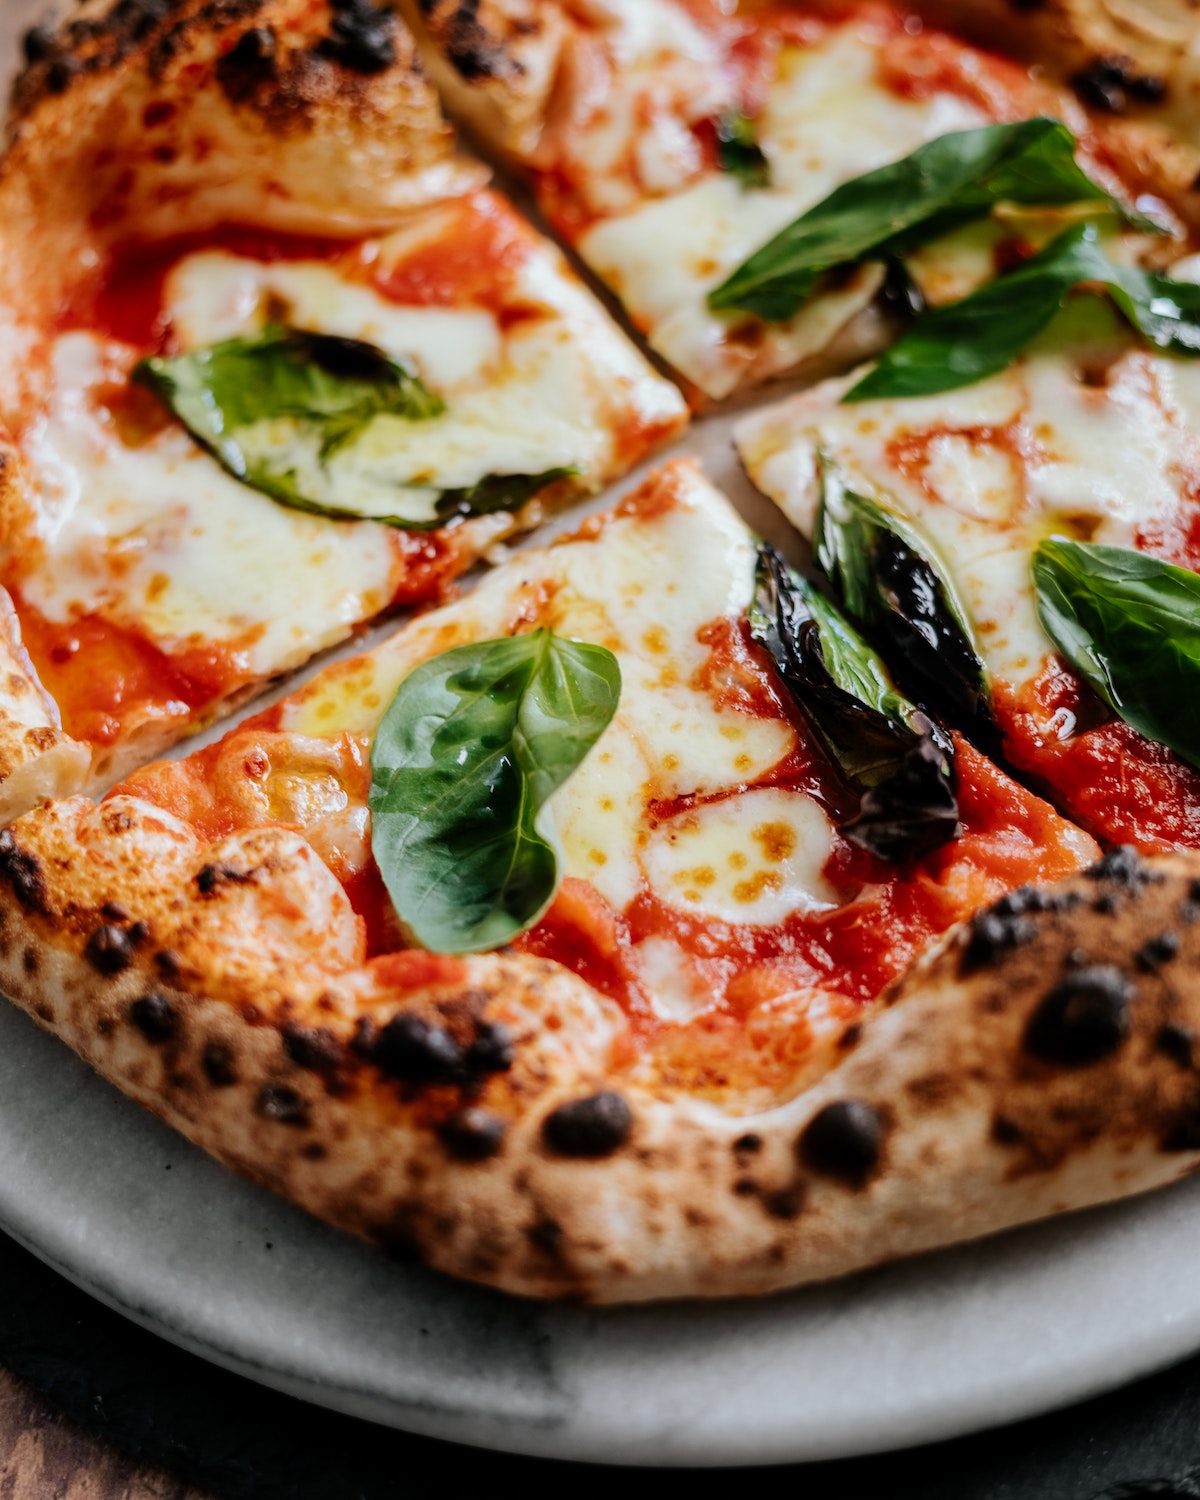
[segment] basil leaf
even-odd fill
[[[1200,576],[1129,548],[1076,542],[1058,537],[1040,543],[1034,555],[1032,568],[1040,620],[1054,644],[1118,715],[1147,737],[1169,747],[1194,766],[1200,767]]]
[[[465,953],[492,949],[507,943],[536,922],[555,894],[560,874],[552,827],[543,811],[547,799],[582,762],[614,716],[622,685],[617,659],[604,647],[570,641],[542,628],[530,634],[476,643],[450,650],[420,665],[403,681],[376,734],[371,756],[372,776],[369,804],[373,816],[372,851],[397,912],[415,944],[438,953]]]
[[[992,710],[988,682],[969,618],[934,547],[908,522],[872,500],[847,489],[833,466],[824,462],[822,495],[815,531],[815,556],[849,618],[877,642],[900,684],[931,717],[961,729],[982,751],[999,754],[1000,738]]]
[[[446,412],[443,399],[424,385],[412,367],[361,341],[272,325],[254,338],[232,339],[186,355],[143,360],[133,378],[156,392],[200,443],[237,479],[286,506],[335,519],[370,519],[405,529],[431,529],[455,516],[519,506],[547,484],[576,471],[560,467],[532,475],[489,475],[468,488],[444,489],[436,485],[398,480],[389,472],[388,457],[403,452],[404,432],[366,435],[376,421],[409,423],[433,419]]]
[[[784,321],[796,314],[821,272],[867,259],[891,259],[989,213],[1000,201],[1028,205],[1061,205],[1093,201],[1145,231],[1161,227],[1127,209],[1084,173],[1074,159],[1076,139],[1062,122],[1040,116],[1030,120],[950,133],[923,145],[908,156],[843,184],[753,254],[707,297],[710,308],[749,311],[769,321]]]
[[[1100,283],[1130,322],[1156,347],[1191,357],[1200,356],[1200,287],[1136,268],[1115,265],[1101,249],[1094,224],[1080,223],[1065,231],[1025,263],[958,302],[923,313],[865,377],[842,397],[845,402],[930,395],[972,384],[1006,368],[1052,322],[1071,290],[1082,283]]]
[[[829,760],[859,800],[858,814],[840,826],[845,837],[879,857],[893,863],[923,856],[955,836],[959,829],[952,742],[895,689],[880,659],[834,607],[786,565],[774,548],[764,544],[760,549],[755,598],[750,613],[751,633],[769,652],[788,691],[814,731]]]
[[[730,111],[720,116],[716,122],[717,160],[721,170],[739,178],[745,189],[760,189],[768,187],[771,181],[770,163],[757,141],[754,122],[739,111]]]

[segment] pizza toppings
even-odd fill
[[[634,1119],[629,1103],[623,1095],[610,1089],[560,1105],[545,1118],[542,1128],[543,1138],[552,1150],[562,1156],[586,1159],[601,1159],[612,1154],[625,1144],[632,1132]]]
[[[717,161],[721,170],[736,177],[746,189],[762,189],[771,185],[771,171],[769,161],[756,139],[754,122],[740,111],[730,110],[720,115],[716,121]]]
[[[1076,139],[1061,122],[1044,117],[950,133],[923,144],[906,157],[845,182],[757,251],[707,296],[712,309],[749,311],[771,322],[790,319],[813,291],[821,274],[849,268],[865,260],[889,261],[988,214],[1000,203],[1059,206],[1088,202],[1150,228],[1143,217],[1132,213],[1084,173],[1075,160]]]
[[[1151,739],[1167,745],[1194,766],[1200,767],[1200,575],[1135,550],[1055,538],[1040,543],[1032,563],[1040,621],[1060,651],[1081,675],[1121,717]]]
[[[460,646],[423,664],[403,681],[376,734],[372,750],[373,852],[400,918],[421,946],[440,953],[464,953],[502,946],[534,923],[551,902],[559,880],[559,861],[543,811],[545,802],[587,755],[614,716],[621,688],[621,673],[613,654],[603,647],[570,641],[542,628],[527,635]]]
[[[957,302],[929,310],[881,357],[876,366],[842,397],[846,401],[925,396],[970,385],[1004,369],[1049,326],[1073,288],[1105,289],[1121,312],[1149,344],[1190,358],[1200,356],[1200,287],[1112,260],[1102,249],[1096,225],[1084,223],[1069,228],[1021,265]]]
[[[1130,1005],[1136,990],[1120,970],[1107,964],[1077,969],[1049,991],[1031,1017],[1023,1039],[1026,1050],[1039,1059],[1068,1066],[1085,1066],[1115,1052],[1127,1038],[1131,1028]]]
[[[887,1132],[886,1123],[880,1111],[869,1103],[856,1099],[844,1099],[824,1106],[807,1125],[798,1142],[798,1152],[803,1163],[816,1173],[841,1180],[852,1187],[863,1187],[879,1166]]]
[[[951,741],[895,689],[880,659],[840,614],[784,562],[771,547],[761,548],[752,624],[755,637],[769,650],[781,677],[828,752],[834,765],[860,796],[856,815],[841,824],[840,831],[852,842],[885,860],[900,862],[926,854],[955,836],[959,828]]]

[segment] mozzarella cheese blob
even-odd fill
[[[748,191],[733,174],[711,171],[670,196],[656,197],[590,228],[579,242],[584,259],[616,290],[634,320],[661,354],[711,398],[729,395],[751,365],[756,379],[780,371],[822,351],[845,325],[874,299],[883,275],[878,267],[863,267],[840,288],[807,304],[788,322],[759,329],[751,348],[730,339],[731,317],[708,310],[705,296],[761,245],[841,183],[901,157],[938,135],[987,123],[982,112],[959,95],[933,90],[921,97],[903,97],[878,81],[881,42],[870,28],[851,25],[831,31],[817,46],[785,50],[755,129],[771,168],[771,186]]]

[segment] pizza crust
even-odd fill
[[[625,1020],[618,1008],[560,966],[507,953],[460,960],[409,952],[364,962],[360,932],[340,886],[298,835],[268,827],[206,843],[168,814],[129,796],[94,805],[77,798],[29,815],[0,837],[0,985],[110,1080],[224,1162],[335,1224],[451,1273],[528,1295],[610,1302],[677,1296],[758,1293],[830,1276],[1167,1183],[1200,1165],[1200,983],[1200,857],[1140,859],[1127,850],[1038,894],[1017,893],[954,932],[843,1036],[841,1061],[815,1085],[754,1114],[622,1081]]]

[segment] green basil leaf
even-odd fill
[[[833,605],[790,569],[772,546],[761,546],[754,601],[750,613],[751,633],[768,650],[790,695],[814,731],[832,765],[858,799],[858,812],[840,827],[846,838],[891,863],[924,856],[956,835],[959,828],[952,741],[895,689],[881,660]]]
[[[908,521],[874,501],[848,489],[832,464],[822,463],[823,488],[815,530],[815,555],[845,613],[878,647],[900,685],[930,717],[960,729],[987,754],[998,754],[1001,742],[992,710],[987,676],[968,615],[935,548]]]
[[[822,272],[867,259],[891,259],[989,213],[998,202],[1051,206],[1093,201],[1143,230],[1156,230],[1160,227],[1127,209],[1084,173],[1075,160],[1076,139],[1062,122],[1041,116],[1031,120],[951,133],[924,144],[908,156],[843,184],[759,249],[708,295],[711,308],[752,312],[769,321],[785,321],[796,313]]]
[[[737,177],[745,189],[760,189],[768,187],[771,181],[770,163],[757,141],[754,122],[739,111],[730,111],[720,116],[716,123],[717,160],[721,170]]]
[[[421,664],[403,681],[378,730],[372,749],[372,851],[399,917],[416,945],[438,953],[477,953],[504,945],[536,922],[552,899],[559,881],[559,860],[544,803],[581,763],[613,718],[622,686],[618,660],[604,647],[570,641],[542,628],[530,634],[460,646]]]
[[[1006,368],[1047,328],[1072,290],[1082,284],[1099,284],[1106,289],[1119,309],[1150,343],[1161,349],[1191,357],[1200,357],[1200,287],[1111,261],[1100,246],[1095,225],[1080,222],[1058,236],[1035,256],[962,300],[921,314],[908,330],[843,398],[844,402],[923,396],[970,385]]]
[[[369,519],[405,529],[433,529],[455,516],[520,506],[547,484],[576,471],[560,467],[532,475],[488,475],[469,488],[443,489],[435,484],[399,482],[387,472],[386,456],[404,448],[403,426],[382,445],[363,441],[376,420],[406,423],[433,419],[446,412],[443,399],[424,385],[413,368],[365,342],[272,325],[254,338],[233,339],[181,356],[143,360],[133,378],[155,391],[200,443],[237,479],[286,506],[334,519]]]
[[[1147,737],[1169,747],[1194,766],[1200,767],[1200,576],[1132,549],[1079,542],[1057,537],[1040,543],[1034,555],[1032,568],[1040,620],[1054,644],[1118,715]]]

